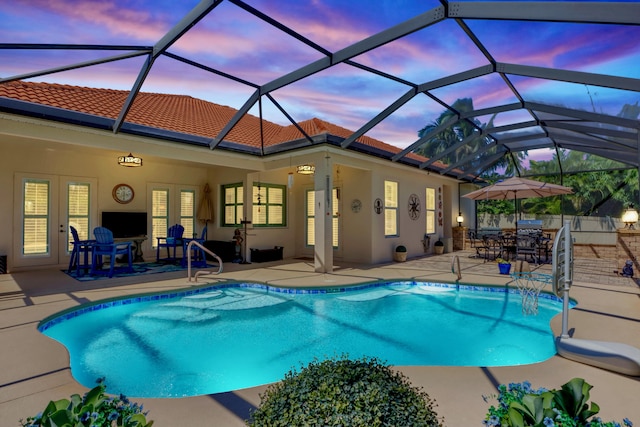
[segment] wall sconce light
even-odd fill
[[[130,152],[128,156],[119,156],[118,159],[118,164],[122,166],[129,167],[141,167],[142,165],[142,158],[135,156],[133,156]]]
[[[638,222],[639,216],[638,211],[633,208],[633,206],[629,206],[624,212],[621,219],[625,224],[625,228],[627,228],[631,230],[635,229],[634,224]]]
[[[463,216],[462,215],[460,211],[459,213],[456,220],[458,222],[458,226],[461,227],[464,220]]]
[[[300,165],[296,167],[296,171],[298,174],[309,175],[314,174],[315,172],[315,165],[305,164],[304,165]]]

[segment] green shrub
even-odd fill
[[[154,422],[145,420],[147,413],[143,413],[143,406],[129,401],[125,396],[113,397],[105,395],[106,388],[103,379],[98,379],[98,385],[89,391],[82,397],[76,394],[72,395],[69,399],[63,399],[50,402],[42,413],[32,417],[28,417],[26,421],[20,420],[21,426],[26,427],[145,427],[151,427]]]
[[[316,359],[298,372],[293,368],[281,382],[271,385],[261,397],[260,407],[253,413],[246,425],[255,427],[278,426],[328,426],[361,427],[390,426],[397,427],[443,426],[434,411],[435,402],[420,388],[412,387],[405,376],[392,370],[375,358],[364,358],[356,360],[350,360],[345,356],[320,362]]]
[[[397,247],[396,245],[395,251],[398,252],[407,252],[407,251],[406,247],[402,245],[398,245]]]
[[[620,423],[612,421],[607,423],[595,416],[599,411],[599,406],[593,402],[589,403],[589,390],[593,387],[580,378],[575,378],[562,386],[560,390],[533,389],[528,381],[499,386],[499,396],[494,396],[498,401],[498,406],[491,406],[482,424],[491,427],[621,427]],[[627,427],[632,427],[633,423],[625,418],[622,423]]]

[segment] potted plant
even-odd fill
[[[440,238],[434,244],[434,250],[435,254],[443,254],[444,252],[444,242],[442,242]]]
[[[143,411],[143,406],[131,401],[121,394],[117,396],[107,396],[106,391],[106,386],[103,378],[99,378],[97,386],[83,395],[74,394],[68,399],[62,399],[55,401],[50,401],[44,410],[37,415],[29,417],[25,420],[20,420],[20,425],[24,427],[67,426],[98,426],[121,427],[151,427],[154,422],[146,419],[147,412]]]
[[[628,418],[624,418],[622,423],[612,421],[606,422],[596,416],[601,408],[594,402],[589,402],[590,391],[593,387],[581,378],[574,378],[562,386],[560,390],[543,388],[534,389],[528,381],[521,383],[511,383],[507,386],[503,384],[498,387],[499,395],[483,396],[486,402],[490,398],[495,398],[499,404],[490,406],[483,423],[486,426],[519,427],[526,426],[543,426],[608,427],[619,426],[632,427],[633,423]]]
[[[497,258],[496,261],[498,264],[499,269],[499,273],[502,274],[506,275],[510,274],[511,264],[510,262],[502,258]]]
[[[394,254],[394,261],[399,262],[405,262],[407,257],[407,251],[406,247],[402,245],[398,245],[395,249]]]

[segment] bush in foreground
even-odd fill
[[[562,386],[560,390],[532,389],[530,382],[515,383],[499,386],[499,396],[493,396],[498,402],[498,407],[491,405],[482,424],[491,427],[622,427],[620,426],[633,427],[632,422],[625,418],[623,424],[613,421],[606,422],[595,416],[600,410],[599,406],[594,402],[589,403],[589,390],[593,387],[580,378],[575,378]]]
[[[366,358],[351,360],[345,356],[324,361],[315,360],[298,372],[293,368],[281,382],[271,385],[261,397],[260,407],[253,413],[246,425],[254,427],[281,426],[335,426],[364,427],[387,426],[438,427],[443,425],[434,410],[435,402],[420,388],[411,386],[406,376],[393,370],[375,358]]]
[[[26,421],[20,420],[21,426],[26,427],[149,427],[153,426],[153,421],[147,421],[142,405],[130,402],[125,396],[113,397],[105,395],[106,387],[102,379],[98,379],[98,385],[89,391],[82,397],[76,394],[72,395],[69,399],[63,399],[50,402],[42,413],[32,417],[28,417]]]

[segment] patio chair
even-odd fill
[[[207,267],[206,256],[205,252],[198,246],[192,245],[191,248],[191,263],[192,267]],[[182,266],[186,268],[187,264],[188,246],[191,241],[195,241],[203,245],[206,240],[207,232],[207,226],[205,226],[200,237],[201,238],[183,238],[183,249]]]
[[[113,275],[115,270],[116,259],[118,255],[126,255],[128,264],[128,267],[124,267],[122,271],[129,273],[133,273],[132,258],[132,249],[131,251],[132,242],[114,242],[113,233],[108,229],[104,227],[96,227],[93,232],[97,242],[92,246],[93,252],[91,271],[91,275],[105,274],[101,267],[102,267],[103,256],[109,256],[110,267],[106,274],[110,279]],[[100,269],[96,268],[100,265]]]
[[[184,228],[181,224],[176,224],[168,228],[167,237],[157,237],[157,260],[158,262],[162,260],[169,261],[177,261],[176,252],[176,247],[183,247],[183,238]],[[167,258],[161,259],[160,254],[161,248],[167,248]],[[173,254],[171,254],[171,249],[173,249]]]
[[[89,270],[91,266],[89,259],[92,254],[92,248],[96,241],[94,240],[80,240],[78,233],[75,227],[69,226],[70,231],[73,239],[72,243],[73,247],[70,257],[67,273],[70,274],[74,266],[76,267],[76,276],[80,276],[80,272],[81,268],[85,272]]]
[[[536,265],[538,263],[538,253],[537,240],[534,236],[524,235],[518,235],[516,239],[516,253],[518,258],[522,254],[526,260],[529,255]]]
[[[488,235],[484,236],[485,255],[485,260],[493,260],[501,256],[502,252],[502,237],[498,233],[493,235]]]
[[[484,257],[480,254],[483,243],[482,239],[478,238],[477,234],[475,230],[468,230],[467,235],[467,239],[469,243],[471,248],[476,249],[476,254],[469,257],[478,258]]]

